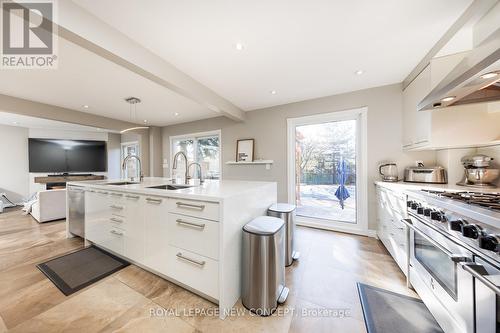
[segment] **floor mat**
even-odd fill
[[[59,257],[37,265],[38,268],[67,296],[94,283],[111,274],[129,265],[128,262],[95,246],[91,246]]]
[[[419,299],[396,293],[364,284],[358,283],[358,290],[361,301],[366,326],[368,333],[398,333],[402,332],[409,333],[442,333],[443,331],[423,302]]]

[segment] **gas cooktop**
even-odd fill
[[[460,201],[465,203],[482,207],[493,211],[500,212],[500,193],[486,193],[465,191],[457,192],[451,192],[431,190],[422,190],[422,191],[442,197]]]

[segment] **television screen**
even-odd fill
[[[39,139],[29,138],[29,168],[30,172],[42,172],[46,173],[69,172],[103,172],[107,170],[107,163],[106,142],[102,141],[72,140],[48,139]]]

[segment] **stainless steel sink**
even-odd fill
[[[106,185],[116,185],[120,186],[121,185],[129,185],[140,184],[136,182],[123,181],[121,182],[116,182],[106,183]]]
[[[188,188],[194,186],[186,185],[176,185],[166,184],[168,185],[163,185],[148,187],[146,188],[155,189],[172,190],[176,190]]]

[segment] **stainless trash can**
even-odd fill
[[[288,295],[288,288],[285,287],[285,271],[284,267],[285,259],[285,234],[284,221],[277,218],[266,216],[260,216],[243,226],[242,290],[242,302],[245,307],[256,314],[263,316],[268,316],[272,314],[277,307],[279,303],[283,303]]]
[[[296,206],[291,204],[281,203],[277,203],[269,207],[267,215],[275,217],[282,219],[285,223],[285,265],[290,266],[293,262],[293,260],[297,260],[301,254],[295,250],[294,240],[295,236],[295,214]]]

